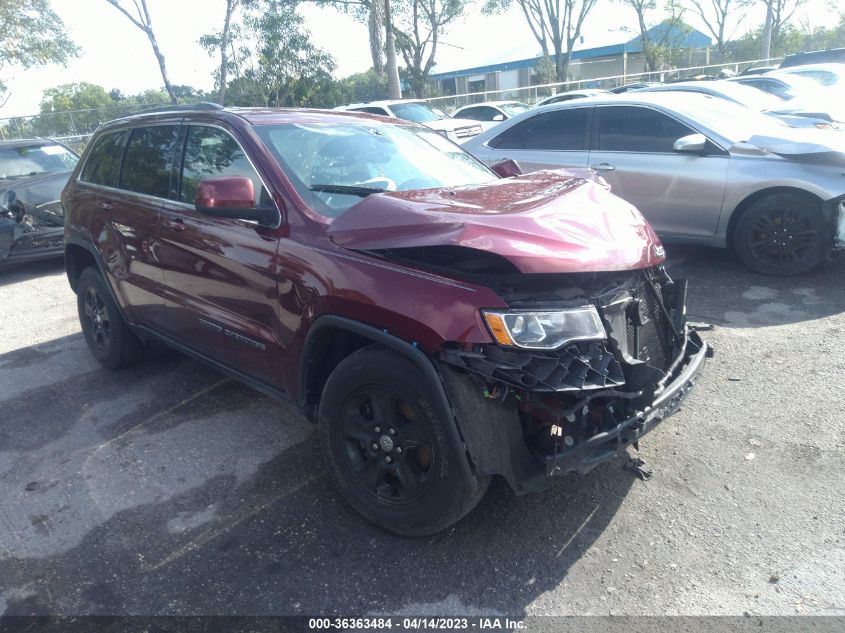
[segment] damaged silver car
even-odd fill
[[[60,194],[78,161],[78,155],[62,144],[44,139],[27,139],[0,142],[0,266],[12,263],[59,256],[63,255],[63,237],[64,215]]]
[[[776,119],[726,101],[703,95],[665,92],[633,93],[584,99],[535,109],[511,119],[469,141],[464,147],[489,165],[505,159],[517,160],[525,171],[555,168],[592,168],[604,178],[615,194],[637,206],[665,243],[690,243],[732,249],[748,268],[763,274],[790,275],[805,273],[827,258],[845,236],[845,131],[791,128]]]

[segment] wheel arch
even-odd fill
[[[726,245],[729,250],[734,251],[734,236],[736,225],[743,214],[751,205],[760,200],[773,195],[789,193],[790,194],[796,194],[807,198],[817,205],[821,212],[823,209],[824,200],[816,194],[806,189],[792,186],[778,186],[762,189],[754,192],[745,197],[734,209],[730,217],[726,232]]]
[[[447,410],[452,411],[441,380],[431,359],[418,347],[388,332],[355,320],[336,315],[324,315],[317,318],[310,327],[305,339],[301,356],[299,373],[298,403],[308,421],[316,422],[318,408],[323,389],[329,376],[341,361],[357,350],[370,345],[379,344],[408,358],[420,369],[422,376],[432,389],[432,396],[440,400]]]
[[[80,275],[84,269],[90,266],[94,266],[102,273],[99,267],[96,257],[88,248],[77,243],[66,243],[64,252],[66,272],[71,289],[76,292]]]

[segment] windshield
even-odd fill
[[[511,117],[531,109],[531,107],[527,105],[522,103],[514,102],[515,103],[500,104],[499,108],[504,111],[507,115]]]
[[[0,179],[8,179],[34,175],[72,170],[78,161],[78,157],[62,145],[32,145],[19,147],[0,147]]]
[[[495,180],[497,176],[476,159],[436,132],[408,126],[369,124],[357,121],[349,124],[289,124],[256,126],[257,133],[276,158],[303,199],[319,214],[331,218],[339,216],[367,195],[387,191],[399,191],[478,184]]]
[[[409,102],[407,103],[397,103],[390,106],[396,117],[413,122],[423,123],[450,118],[447,114],[438,108],[429,104],[420,102]]]
[[[685,107],[683,111],[689,116],[734,143],[747,141],[753,135],[784,137],[790,136],[793,129],[785,123],[775,117],[757,112],[738,104],[715,97],[704,97],[698,100],[695,108]]]

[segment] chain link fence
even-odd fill
[[[703,77],[715,77],[724,69],[737,73],[754,66],[776,64],[781,58],[764,60],[753,60],[678,68],[656,71],[624,74],[513,88],[431,97],[425,100],[449,113],[462,106],[489,101],[518,101],[532,105],[545,98],[559,93],[583,89],[594,89],[607,90],[632,83],[673,81]]]
[[[61,142],[78,152],[82,151],[94,132],[100,125],[114,119],[144,112],[168,104],[133,104],[121,106],[113,106],[57,112],[52,112],[16,117],[0,118],[0,140],[7,140],[27,138],[47,138]]]
[[[509,89],[475,92],[456,95],[432,97],[427,100],[447,111],[452,111],[460,106],[492,100],[513,100],[533,104],[546,97],[561,92],[586,88],[609,89],[629,83],[652,81],[660,82],[694,77],[703,75],[712,76],[726,68],[736,72],[756,65],[772,63],[778,60],[751,60],[747,61],[698,66],[650,72],[632,73]],[[95,130],[102,124],[114,119],[144,112],[165,104],[137,104],[46,113],[16,117],[0,118],[0,140],[42,137],[62,142],[78,152],[82,151]]]

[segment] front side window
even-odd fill
[[[83,181],[99,185],[114,187],[118,186],[118,180],[122,155],[129,134],[127,130],[106,134],[99,137],[88,156],[81,175]]]
[[[367,195],[389,191],[399,191],[478,184],[495,180],[497,176],[476,159],[440,134],[428,129],[401,125],[382,125],[363,121],[346,124],[273,124],[256,126],[256,132],[275,157],[302,198],[318,213],[326,217],[338,217]]]
[[[490,141],[488,146],[498,149],[544,150],[567,151],[583,151],[585,147],[585,140],[588,112],[588,108],[573,108],[540,113],[518,123]]]
[[[25,145],[17,147],[0,147],[0,179],[8,179],[73,170],[79,158],[64,146],[56,144],[45,144],[41,145]]]
[[[171,180],[174,148],[178,127],[173,124],[138,128],[133,130],[125,153],[120,184],[120,188],[153,196],[165,198],[171,197]]]
[[[602,151],[647,152],[672,153],[675,140],[695,132],[678,121],[659,112],[646,108],[620,106],[599,108],[598,149]]]
[[[213,177],[232,176],[245,176],[252,180],[256,196],[263,205],[270,204],[269,197],[260,179],[237,141],[228,133],[223,130],[206,126],[188,125],[186,135],[179,200],[186,203],[193,204],[195,200],[197,187],[202,180]]]

